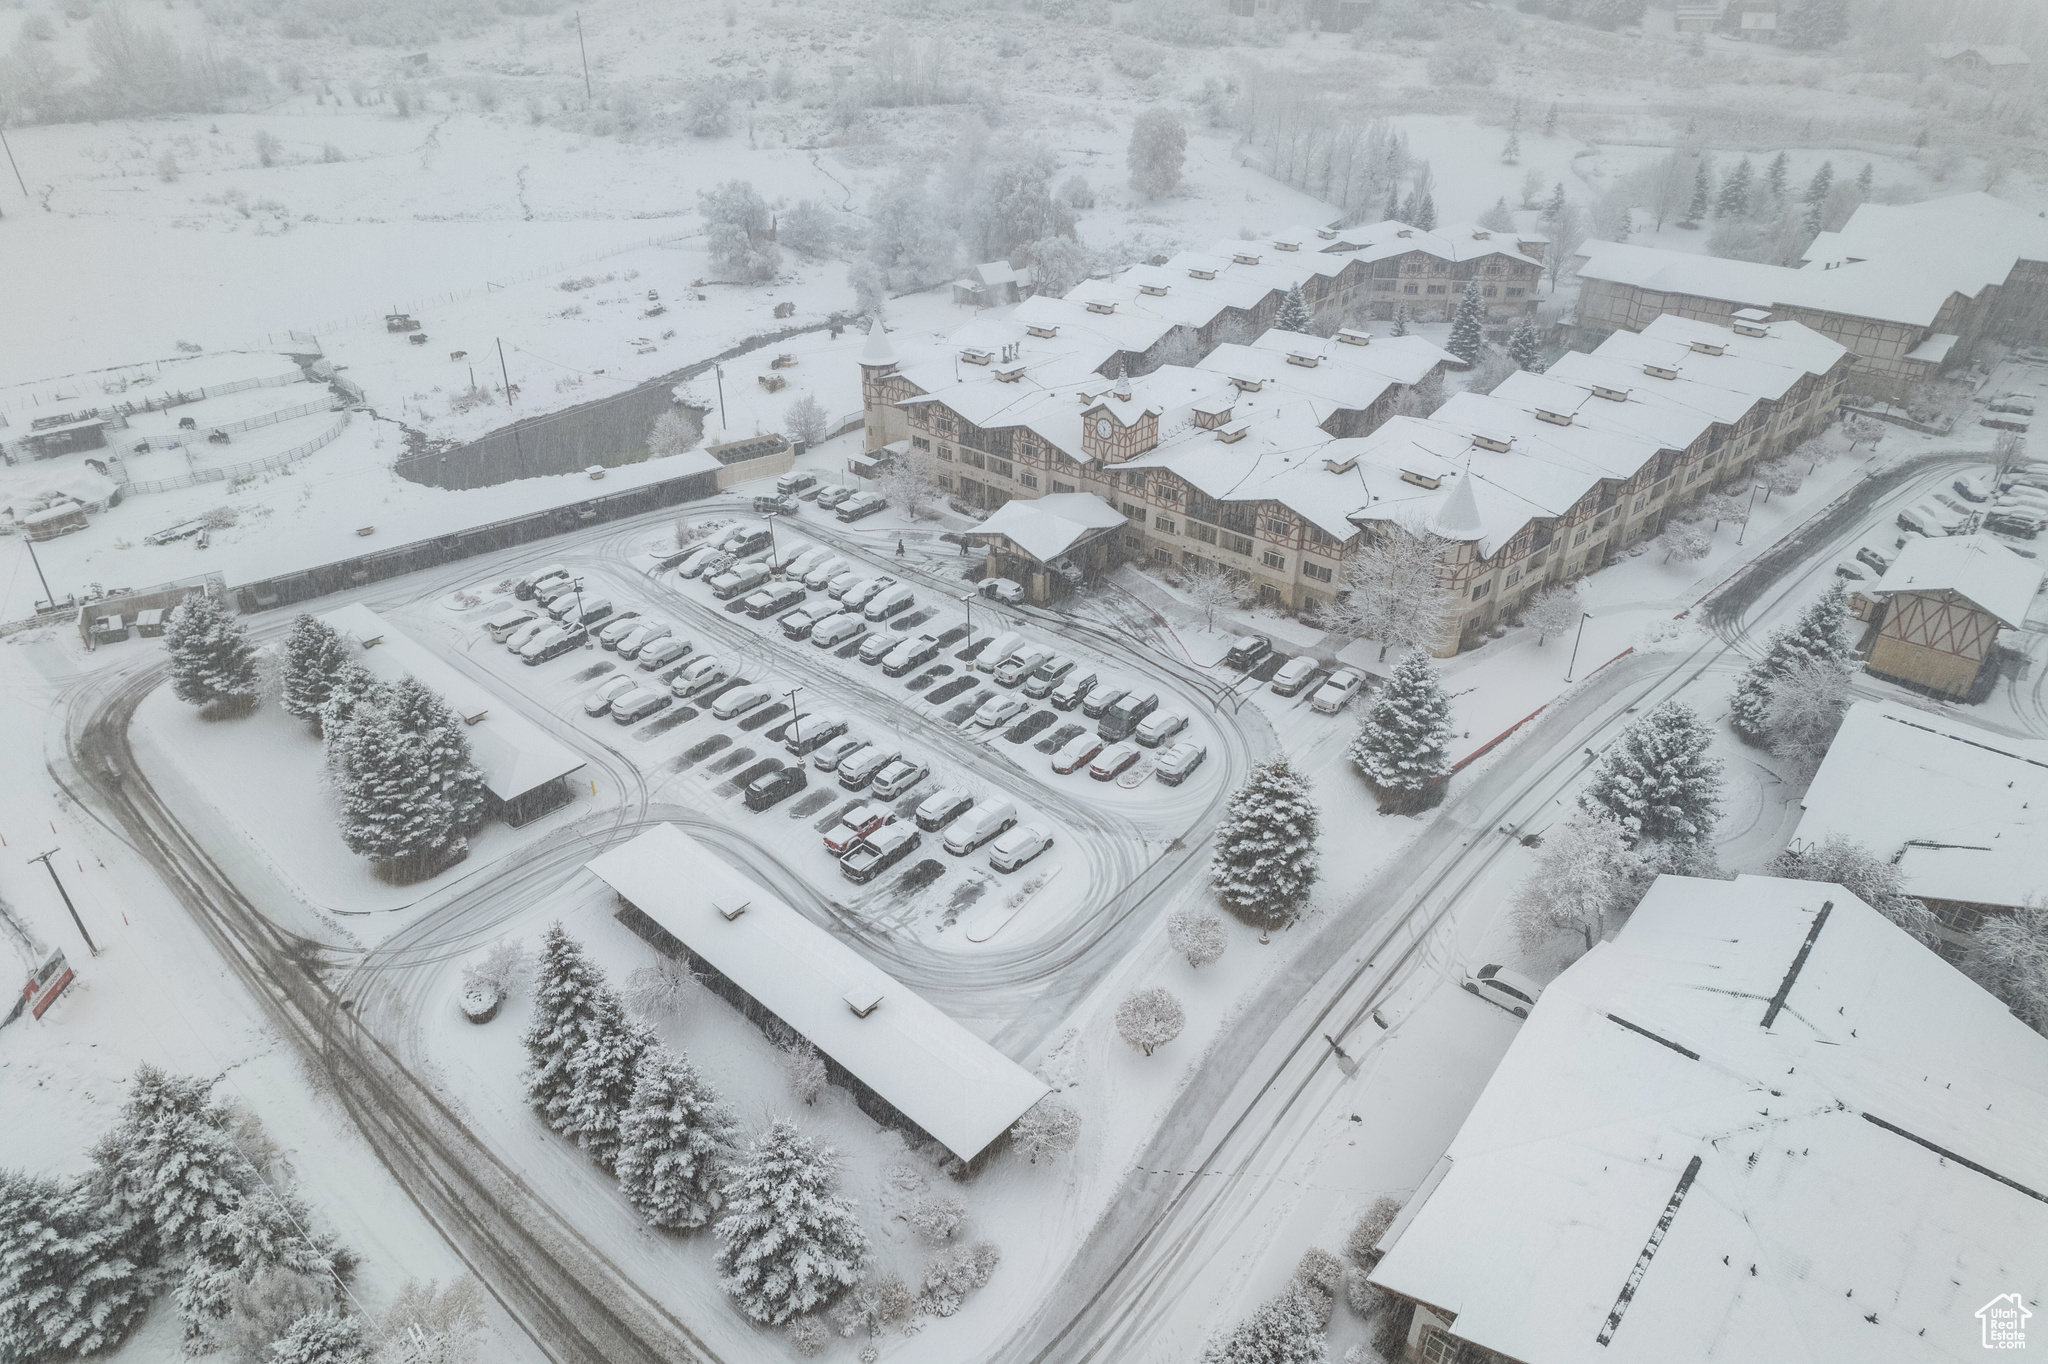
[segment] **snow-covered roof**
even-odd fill
[[[1925,43],[1926,51],[1939,60],[1950,60],[1972,52],[1988,66],[2025,66],[2030,64],[2030,59],[2024,50],[2014,46],[1999,45],[1995,46],[1951,42]]]
[[[1663,876],[1615,939],[1597,947],[1546,988],[1449,1148],[1433,1187],[1410,1208],[1370,1280],[1453,1318],[1453,1334],[1529,1364],[1693,1363],[1878,1364],[1949,1360],[1977,1352],[1980,1305],[2008,1291],[2038,1303],[2048,1284],[2048,1044],[1991,996],[1839,886],[1747,876],[1728,882]]]
[[[1042,563],[1070,551],[1076,544],[1098,532],[1125,524],[1121,513],[1093,493],[1054,493],[1035,499],[1011,499],[977,527],[977,534],[1004,536]]]
[[[734,869],[674,825],[661,824],[589,861],[587,868],[653,921],[960,1158],[971,1161],[1049,1091],[1049,1087],[767,889]],[[880,1000],[862,1017],[848,1001]]]
[[[1914,537],[1869,590],[1874,593],[1953,591],[2011,628],[2022,624],[2043,579],[2044,568],[2037,561],[2022,557],[1991,536],[1981,534],[1952,537]]]
[[[462,731],[487,787],[499,800],[510,801],[586,765],[583,758],[367,606],[353,604],[322,613],[319,618],[358,646],[349,656],[381,681],[394,682],[410,675],[440,695],[460,718],[471,720]]]
[[[877,318],[871,324],[869,335],[859,355],[858,363],[864,366],[877,367],[891,366],[897,363],[896,353],[884,330],[881,320]]]
[[[1844,835],[1898,866],[1905,891],[1918,897],[2014,907],[2048,886],[2048,841],[2040,836],[2048,809],[2048,741],[2012,738],[1954,718],[1877,700],[1851,706],[1804,798],[1794,846],[1820,843],[1831,835]]]

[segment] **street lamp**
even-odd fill
[[[1764,485],[1757,483],[1753,483],[1749,506],[1738,534],[1738,547],[1743,544],[1748,522],[1754,507],[1757,492],[1764,490]]]
[[[782,576],[776,539],[774,529],[777,514],[772,512],[764,515],[771,538],[771,562],[777,565],[776,572],[777,576]]]
[[[966,614],[967,641],[971,646],[972,640],[972,604],[974,593],[962,594],[961,598]]]
[[[54,610],[57,605],[34,549],[34,539],[24,533],[24,541],[44,591],[45,601],[38,606]]]
[[[571,587],[576,596],[578,625],[586,631],[586,649],[595,648],[594,642],[590,637],[589,627],[584,618],[584,604],[581,594],[582,580],[580,576],[571,579]]]
[[[792,718],[790,722],[790,742],[798,756],[796,766],[800,769],[804,768],[803,751],[801,743],[799,718],[797,714],[796,698],[802,688],[798,685],[785,693],[789,700]]]
[[[1590,612],[1583,612],[1575,636],[1574,646],[1565,681],[1572,682],[1572,674],[1575,670],[1576,656],[1583,637],[1583,630],[1585,622],[1591,618]]]

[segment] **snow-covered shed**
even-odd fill
[[[2020,627],[2043,581],[2043,567],[1988,535],[1913,538],[1868,592],[1882,607],[1865,667],[1873,674],[1934,695],[1977,701],[1996,676],[1987,666],[2000,630]]]
[[[2037,1303],[2048,1290],[2047,1042],[1990,995],[1838,885],[1747,876],[1731,882],[1663,876],[1615,939],[1597,947],[1547,987],[1439,1164],[1388,1231],[1370,1281],[1417,1304],[1407,1358],[1465,1360],[1461,1341],[1526,1364],[1697,1364],[1932,1362],[1978,1352],[1981,1306],[2008,1292]]]
[[[2007,80],[2023,79],[2030,68],[2030,59],[2024,50],[2016,46],[1974,44],[1955,42],[1925,43],[1925,51],[1947,71],[1978,77],[1989,76]]]
[[[990,575],[1013,578],[1025,584],[1030,601],[1044,602],[1056,592],[1055,583],[1098,575],[1109,567],[1116,554],[1116,533],[1127,524],[1124,515],[1094,493],[1054,493],[1040,498],[1010,500],[979,525],[976,533],[987,542]]]
[[[2048,823],[2048,742],[2010,737],[1949,716],[1878,700],[1853,704],[1801,802],[1804,812],[1790,848],[1796,853],[1838,835],[1854,841],[1897,866],[1904,891],[1926,901],[1941,923],[1943,955],[1957,959],[1986,915],[2013,910],[2048,887],[2048,841],[2039,836]]]
[[[1016,267],[1005,261],[995,261],[972,266],[964,277],[953,283],[953,294],[955,303],[981,307],[992,307],[1014,304],[1031,295],[1033,275],[1031,267]]]
[[[740,873],[674,825],[661,824],[604,853],[586,865],[626,903],[620,919],[669,955],[684,957],[758,1024],[771,1016],[810,1041],[828,1061],[828,1072],[878,1121],[935,1139],[963,1162],[973,1163],[1049,1090],[1042,1082],[764,887]]]
[[[516,827],[566,804],[574,797],[567,777],[584,766],[586,760],[531,721],[496,700],[488,691],[366,606],[353,604],[320,614],[320,618],[354,646],[351,656],[381,681],[392,682],[409,675],[438,693],[465,724],[464,734],[491,798],[492,813]]]

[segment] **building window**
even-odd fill
[[[1582,528],[1576,534],[1572,542],[1575,547],[1584,542],[1589,532],[1588,529]]]
[[[1403,284],[1401,292],[1405,295],[1414,295],[1419,292],[1418,285],[1411,282]]]
[[[1516,569],[1510,571],[1507,575],[1505,581],[1505,587],[1512,587],[1519,582],[1522,576],[1522,570]]]
[[[1072,484],[1063,482],[1055,479],[1052,483],[1052,492],[1056,494],[1073,494],[1076,490],[1076,486]]]
[[[1499,291],[1497,287],[1492,285],[1487,285],[1482,287],[1482,293],[1483,297],[1490,298],[1496,297]]]
[[[1217,540],[1217,532],[1214,528],[1203,523],[1191,520],[1186,533],[1191,537],[1209,544],[1215,544]]]
[[[947,492],[951,492],[953,488],[953,475],[941,472],[934,475],[934,480],[939,487]]]
[[[1445,295],[1448,291],[1448,286],[1441,284],[1431,284],[1427,286],[1427,293],[1431,295]]]
[[[1475,586],[1472,591],[1471,596],[1474,601],[1489,595],[1493,587],[1493,583],[1490,579]]]
[[[1262,553],[1261,560],[1264,565],[1277,571],[1284,571],[1286,567],[1286,560],[1284,555],[1275,551],[1269,550]]]
[[[1023,486],[1034,489],[1038,487],[1038,476],[1034,473],[1027,471],[1019,476],[1019,481]]]
[[[1282,600],[1282,595],[1277,587],[1270,584],[1260,584],[1258,596],[1261,604],[1278,605]]]
[[[937,458],[942,461],[951,462],[954,458],[952,447],[943,444],[937,447]],[[928,441],[925,448],[931,448]]]
[[[932,445],[929,439],[921,436],[912,436],[911,441],[913,448],[928,451],[932,450]]]
[[[1154,561],[1171,565],[1173,558],[1171,550],[1164,547],[1155,547],[1152,551],[1152,557]]]
[[[1266,530],[1269,535],[1286,538],[1291,532],[1291,524],[1283,518],[1269,517],[1266,521]]]
[[[1126,502],[1121,505],[1123,514],[1126,518],[1142,523],[1146,513],[1142,507],[1134,503]]]
[[[1006,460],[1002,460],[991,457],[986,465],[990,472],[1006,477],[1012,477],[1012,464]]]
[[[935,415],[930,422],[932,429],[942,434],[951,435],[953,431],[953,423],[950,418]]]
[[[1524,288],[1509,286],[1506,291],[1506,296],[1512,298],[1520,297],[1524,296],[1525,292]]]
[[[1303,559],[1302,564],[1302,571],[1305,576],[1325,583],[1333,581],[1333,570],[1326,566],[1317,563],[1311,560]]]
[[[1037,458],[1039,454],[1038,448],[1029,442],[1020,445],[1020,452],[1022,457],[1028,460]]]
[[[980,452],[963,447],[960,453],[961,461],[971,466],[979,468],[984,466],[984,459]],[[940,449],[940,457],[945,460],[952,457],[949,447],[942,445]]]
[[[1424,1325],[1418,1344],[1419,1357],[1427,1364],[1487,1364],[1492,1359],[1498,1358],[1482,1348],[1451,1336],[1432,1325]]]
[[[1230,552],[1248,557],[1254,553],[1255,547],[1252,540],[1242,536],[1230,534],[1225,534],[1223,538],[1223,547]]]
[[[1167,534],[1173,534],[1177,533],[1176,523],[1170,518],[1163,516],[1157,516],[1154,522],[1155,529]]]

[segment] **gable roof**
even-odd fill
[[[1747,876],[1728,882],[1663,876],[1614,940],[1598,946],[1547,987],[1449,1148],[1434,1186],[1412,1203],[1370,1281],[1455,1316],[1454,1334],[1528,1364],[1753,1364],[1893,1364],[1956,1359],[1977,1341],[1976,1307],[1999,1290],[2039,1300],[2048,1284],[2048,1042],[1965,977],[1839,886]]]
[[[1101,531],[1121,526],[1126,522],[1121,513],[1092,493],[1056,493],[1033,499],[1012,498],[977,527],[977,534],[1005,536],[1042,563],[1069,551],[1078,543]]]
[[[1869,591],[1875,593],[1953,591],[2011,628],[2023,623],[2044,578],[2040,563],[2024,558],[1987,534],[1947,537],[1913,537]]]

